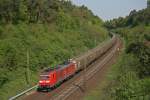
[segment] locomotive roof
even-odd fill
[[[63,68],[64,68],[69,64],[71,63],[67,61],[63,62],[63,63],[52,68],[48,68],[43,71],[42,74],[48,74],[53,71],[56,70]]]
[[[54,68],[50,68],[44,69],[41,73],[41,75],[46,75],[55,70],[60,68],[61,67],[56,67]]]
[[[45,72],[49,72],[60,68],[60,66],[57,66],[53,68],[48,68],[43,71]]]

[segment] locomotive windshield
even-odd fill
[[[50,77],[47,75],[40,75],[40,79],[45,80],[49,79]]]

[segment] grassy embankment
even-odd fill
[[[150,38],[150,19],[149,17],[150,13],[150,9],[146,9],[136,12],[137,11],[132,11],[130,15],[125,18],[120,18],[112,20],[106,23],[107,28],[116,33],[120,35],[124,40],[124,50],[120,56],[117,63],[114,65],[112,67],[109,71],[106,78],[103,83],[99,85],[97,89],[91,91],[84,99],[87,100],[149,100],[150,98],[150,48],[150,44],[149,46]]]
[[[10,0],[7,1],[3,0],[0,4],[0,100],[5,100],[12,96],[33,85],[37,83],[38,75],[41,69],[49,67],[53,67],[63,61],[80,54],[87,51],[89,49],[93,48],[100,43],[108,38],[108,34],[107,30],[103,26],[103,22],[89,10],[83,6],[79,7],[72,5],[70,1],[69,2],[53,0],[48,0],[29,2],[24,1],[17,2]],[[27,61],[27,51],[29,54],[30,62],[28,68]]]

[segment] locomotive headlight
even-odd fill
[[[39,81],[39,83],[43,83],[43,81]]]
[[[49,79],[48,81],[47,79],[46,83],[50,83]]]

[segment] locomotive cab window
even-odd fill
[[[40,79],[45,80],[49,79],[51,78],[47,75],[40,75]]]

